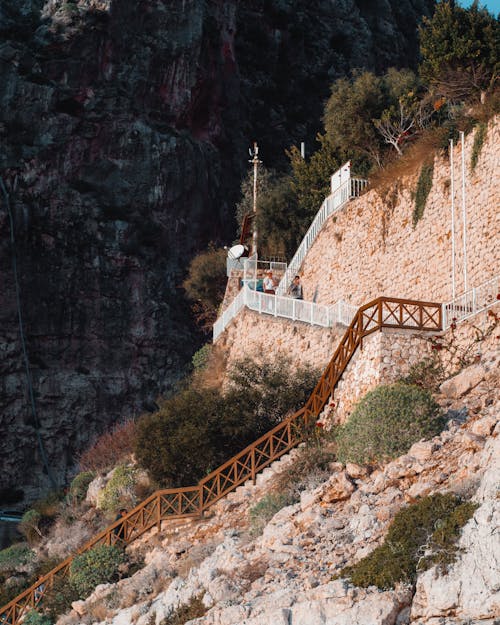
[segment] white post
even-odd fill
[[[305,142],[301,142],[301,156],[304,160],[305,158]]]
[[[294,299],[292,299],[292,318],[295,322],[296,316],[296,300]]]
[[[455,300],[456,293],[455,290],[455,229],[454,194],[454,174],[453,151],[453,139],[450,139],[450,167],[451,189],[451,233],[452,255],[452,300]]]
[[[462,209],[463,231],[463,261],[464,283],[464,292],[467,292],[467,232],[466,209],[465,184],[465,159],[464,136],[464,131],[461,131],[461,153],[462,175]]]

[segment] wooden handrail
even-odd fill
[[[123,517],[99,533],[77,551],[75,555],[83,553],[98,545],[128,544],[156,525],[160,529],[162,520],[199,516],[217,501],[249,479],[255,480],[256,474],[303,441],[308,429],[321,413],[354,353],[367,335],[384,328],[394,328],[424,331],[440,331],[442,326],[441,304],[394,298],[380,297],[360,307],[346,331],[305,406],[279,423],[272,429],[204,478],[195,486],[160,490],[155,492]],[[0,625],[18,625],[27,611],[39,606],[44,595],[53,585],[55,578],[67,575],[74,556],[70,556],[0,610]]]

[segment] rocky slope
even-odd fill
[[[232,205],[246,161],[246,144],[261,137],[268,164],[276,164],[291,142],[315,136],[330,80],[356,66],[383,69],[391,64],[413,64],[416,56],[415,22],[434,5],[433,0],[389,0],[375,12],[371,3],[352,0],[336,4],[323,0],[308,4],[292,0],[276,2],[221,0],[170,0],[0,0],[0,173],[9,194],[14,219],[22,304],[40,426],[30,417],[17,322],[9,221],[3,197],[0,212],[0,450],[2,479],[0,501],[6,503],[8,491],[17,486],[28,500],[49,486],[34,438],[38,427],[57,483],[62,486],[79,452],[97,432],[119,419],[153,407],[155,399],[173,385],[193,350],[193,331],[179,285],[189,258],[210,240],[231,240],[233,230]]]
[[[60,625],[103,623],[118,625],[159,623],[196,597],[201,597],[206,610],[205,616],[189,621],[189,625],[267,625],[271,624],[348,625],[363,623],[374,625],[466,625],[494,625],[500,609],[500,590],[498,572],[500,565],[500,503],[498,497],[500,466],[500,361],[499,336],[492,335],[483,346],[481,362],[468,368],[443,385],[438,400],[448,412],[447,428],[432,440],[416,442],[406,454],[370,473],[362,466],[331,464],[331,478],[313,490],[303,492],[299,503],[281,509],[265,527],[260,537],[250,535],[248,511],[272,486],[274,477],[293,461],[294,452],[260,474],[256,486],[245,485],[217,505],[205,520],[167,524],[161,535],[154,531],[128,548],[145,555],[147,565],[130,578],[98,587],[88,600],[74,603],[72,612],[59,620]],[[342,567],[358,561],[380,544],[395,513],[403,506],[435,492],[453,492],[478,503],[477,511],[461,532],[457,559],[444,573],[435,567],[419,575],[415,588],[401,584],[393,590],[381,591],[374,587],[356,588],[343,579],[332,580]]]

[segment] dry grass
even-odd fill
[[[199,388],[213,389],[214,388],[221,388],[223,384],[227,367],[227,351],[225,351],[219,342],[213,348],[208,359],[207,365],[202,369],[193,374],[193,383]]]
[[[130,420],[116,426],[103,434],[82,454],[79,460],[80,468],[84,471],[92,471],[96,473],[112,468],[123,462],[130,457],[133,452],[134,448],[136,433],[136,421]]]
[[[111,612],[108,607],[107,607],[102,603],[93,603],[88,609],[89,614],[92,618],[95,623],[95,621],[99,622],[103,621],[111,616]]]
[[[437,152],[442,149],[447,139],[448,133],[448,129],[440,127],[441,128],[430,129],[424,132],[404,154],[403,156],[392,160],[372,175],[370,188],[375,190],[382,198],[389,197],[395,202],[391,195],[394,184],[398,182],[403,184],[403,188],[413,181],[418,174],[423,163],[429,160],[429,155]]]

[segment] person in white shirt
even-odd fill
[[[273,294],[275,294],[275,284],[273,279],[273,275],[271,270],[266,271],[266,277],[264,278],[263,285],[264,293]]]

